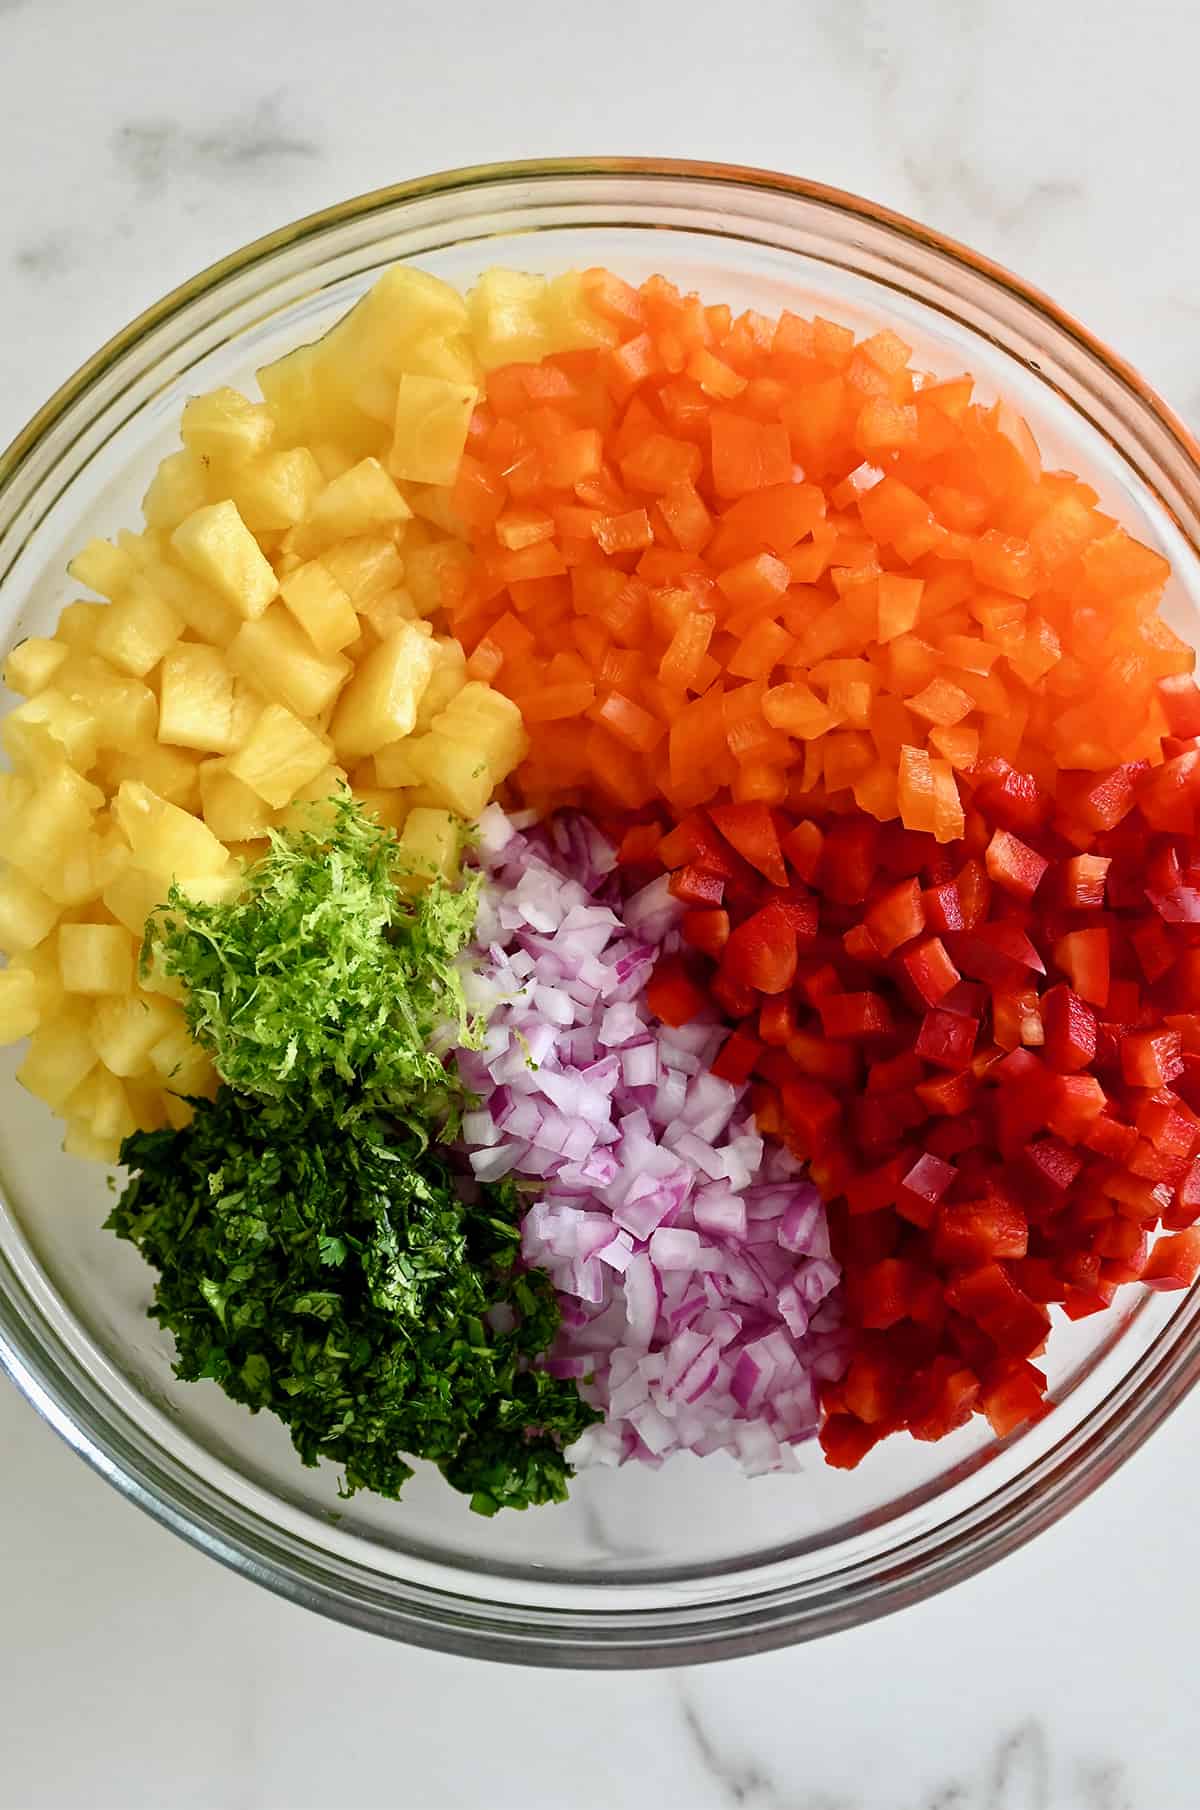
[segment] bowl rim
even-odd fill
[[[1148,1394],[1120,1429],[1089,1419],[1067,1441],[1071,1452],[1041,1458],[1042,1500],[1031,1500],[1021,1476],[975,1506],[965,1553],[917,1533],[915,1573],[892,1565],[840,1607],[829,1592],[809,1607],[790,1605],[787,1590],[714,1601],[695,1611],[656,1616],[613,1608],[555,1614],[506,1608],[494,1617],[472,1592],[454,1593],[406,1584],[402,1600],[376,1586],[368,1572],[352,1581],[343,1563],[317,1568],[300,1542],[280,1529],[274,1549],[253,1524],[222,1512],[193,1478],[182,1489],[155,1455],[116,1427],[100,1437],[75,1382],[58,1371],[37,1324],[14,1301],[15,1315],[0,1314],[0,1366],[39,1414],[107,1481],[187,1542],[285,1598],[355,1626],[424,1647],[523,1664],[605,1668],[677,1665],[761,1652],[892,1612],[978,1572],[1051,1525],[1129,1458],[1200,1377],[1200,1342],[1193,1323],[1160,1362]],[[138,345],[213,288],[330,229],[405,205],[497,187],[613,177],[714,186],[796,200],[890,232],[948,261],[1042,318],[1152,416],[1188,465],[1188,487],[1200,495],[1200,443],[1140,373],[1045,293],[971,247],[904,214],[837,187],[762,168],[697,160],[620,156],[514,160],[465,166],[377,188],[307,214],[250,241],[187,278],[121,328],[59,386],[0,453],[0,499],[56,424]]]

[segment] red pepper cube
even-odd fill
[[[1039,1418],[1048,1410],[1044,1395],[1046,1380],[1034,1366],[1024,1363],[1021,1367],[984,1384],[980,1399],[980,1406],[997,1438],[1004,1438],[1022,1424]]]
[[[1014,1284],[999,1263],[991,1262],[954,1279],[946,1289],[946,1300],[956,1311],[973,1320],[985,1331],[1004,1355],[1026,1359],[1040,1349],[1049,1330],[1050,1320],[1043,1306],[1034,1302]]]
[[[662,837],[661,828],[655,822],[632,825],[625,833],[620,844],[617,857],[618,864],[623,867],[644,865],[655,862]]]
[[[949,1268],[973,1268],[993,1260],[1025,1258],[1028,1246],[1028,1227],[1026,1217],[1020,1207],[999,1192],[994,1192],[989,1198],[938,1207],[935,1223],[933,1254],[936,1262]]]
[[[925,1067],[913,1050],[902,1050],[897,1056],[871,1062],[866,1084],[868,1092],[889,1093],[915,1088],[924,1078]]]
[[[795,980],[797,963],[797,942],[796,933],[783,907],[773,902],[755,913],[732,932],[722,957],[722,973],[732,981],[769,995],[786,992]]]
[[[1103,927],[1075,930],[1060,938],[1054,945],[1054,963],[1068,978],[1073,989],[1082,999],[1095,1006],[1104,1007],[1109,1004],[1111,953],[1109,931]]]
[[[880,995],[870,992],[852,994],[832,994],[824,997],[817,1003],[826,1037],[842,1039],[863,1039],[887,1035],[893,1031],[894,1025],[888,1004]]]
[[[1028,1143],[1023,1154],[1034,1175],[1057,1195],[1066,1195],[1084,1167],[1084,1159],[1071,1147],[1055,1136],[1051,1135]]]
[[[1051,800],[1031,773],[1015,769],[1000,757],[981,762],[976,771],[975,803],[984,814],[1007,830],[1025,834],[1041,828],[1049,819],[1052,808]]]
[[[871,932],[865,923],[853,926],[843,933],[842,942],[845,953],[853,961],[863,966],[877,967],[881,964],[882,958]]]
[[[799,976],[798,988],[806,1003],[815,1008],[823,995],[841,991],[841,984],[835,969],[830,962],[824,962]]]
[[[974,1098],[977,1084],[972,1074],[968,1070],[944,1075],[919,1083],[915,1090],[917,1096],[928,1112],[933,1115],[953,1117],[967,1112]]]
[[[1111,1116],[1106,1112],[1093,1122],[1084,1133],[1080,1141],[1090,1150],[1120,1166],[1124,1166],[1136,1145],[1137,1134],[1135,1129]]]
[[[646,1003],[652,1013],[667,1025],[678,1027],[692,1021],[708,1004],[707,996],[691,977],[678,956],[666,956],[659,961],[645,989]]]
[[[905,1153],[901,1153],[877,1167],[856,1173],[847,1184],[845,1191],[847,1209],[851,1215],[878,1212],[895,1204],[899,1192],[901,1177],[910,1164],[910,1156]]]
[[[1200,789],[1200,752],[1190,751],[1165,761],[1149,773],[1137,787],[1137,802],[1143,816],[1153,829],[1192,836],[1195,828],[1196,806]]]
[[[725,1041],[711,1065],[711,1073],[735,1085],[740,1085],[748,1080],[763,1049],[761,1042],[743,1027],[738,1027]]]
[[[1024,901],[1032,899],[1049,867],[1049,862],[1008,830],[996,829],[985,851],[985,867],[991,880],[1011,895]]]
[[[1200,1270],[1200,1229],[1192,1229],[1157,1238],[1140,1278],[1145,1285],[1157,1291],[1181,1290],[1190,1287]]]
[[[1200,1159],[1195,1159],[1176,1186],[1174,1198],[1171,1204],[1162,1215],[1162,1224],[1166,1231],[1178,1231],[1190,1228],[1200,1217]]]
[[[729,913],[722,909],[698,909],[685,912],[680,925],[682,939],[688,946],[714,958],[718,957],[728,940],[730,933],[730,922]]]
[[[1094,910],[1104,906],[1106,877],[1112,861],[1109,857],[1093,854],[1080,854],[1063,862],[1059,871],[1058,890],[1059,903],[1067,910]]]
[[[1156,917],[1132,929],[1129,933],[1129,939],[1146,979],[1152,984],[1163,978],[1174,965],[1177,951],[1161,919]]]
[[[852,1308],[857,1323],[865,1329],[886,1329],[909,1316],[928,1279],[927,1274],[915,1264],[902,1258],[885,1257],[852,1278],[850,1283]]]
[[[953,1069],[969,1067],[980,1023],[976,1018],[962,1017],[940,1008],[933,1008],[925,1014],[914,1048],[917,1055],[938,1067]]]
[[[685,904],[708,907],[719,907],[722,903],[725,886],[725,879],[691,863],[674,870],[667,885],[670,894]]]
[[[991,883],[982,865],[973,858],[967,861],[954,879],[928,888],[923,895],[923,904],[928,928],[940,933],[973,929],[985,920],[990,903]]]
[[[890,1419],[894,1415],[901,1378],[896,1360],[884,1349],[873,1347],[858,1350],[854,1355],[841,1386],[841,1394],[846,1408],[865,1424],[874,1425]]]
[[[1073,1321],[1107,1310],[1116,1294],[1116,1285],[1099,1279],[1093,1288],[1084,1289],[1072,1287],[1068,1289],[1061,1305],[1065,1314]]]
[[[905,951],[898,958],[901,969],[917,998],[927,1006],[937,1006],[957,984],[961,977],[939,936],[928,936]]]
[[[947,945],[953,958],[963,973],[992,987],[1012,987],[1027,984],[1029,973],[1045,973],[1044,963],[1020,924],[1010,919],[993,919],[971,930],[955,933],[948,937]]]
[[[1030,986],[1022,988],[996,989],[992,995],[992,1029],[996,1044],[1002,1049],[1010,1051],[1022,1046],[1039,1047],[1046,1041],[1040,1003],[1036,989]]]
[[[1088,1142],[1088,1134],[1105,1111],[1107,1097],[1101,1084],[1094,1076],[1077,1074],[1055,1076],[1048,1090],[1045,1120],[1048,1129],[1067,1143]],[[1129,1128],[1117,1127],[1123,1133]]]
[[[1050,1067],[1061,1074],[1076,1073],[1089,1067],[1095,1059],[1097,1046],[1097,1020],[1090,1007],[1070,988],[1059,984],[1042,995],[1041,1010],[1045,1036],[1043,1055]]]
[[[818,1083],[805,1079],[786,1083],[781,1089],[781,1103],[786,1122],[803,1142],[808,1150],[813,1153],[820,1148],[823,1140],[837,1126],[841,1111],[838,1100],[829,1089]]]
[[[1133,776],[1130,767],[1119,767],[1106,773],[1086,772],[1060,772],[1057,786],[1058,822],[1068,826],[1077,825],[1094,832],[1111,830],[1124,819],[1134,807],[1135,797]]]
[[[1155,688],[1172,736],[1188,738],[1200,737],[1200,690],[1191,674],[1176,674],[1158,680]]]
[[[1167,1097],[1168,1089],[1144,1100],[1138,1108],[1136,1116],[1137,1130],[1166,1157],[1190,1159],[1200,1141],[1200,1125],[1195,1116],[1177,1096]]]
[[[783,997],[776,997],[764,1002],[759,1012],[758,1022],[759,1034],[765,1044],[778,1048],[786,1047],[798,1031],[791,1001]]]
[[[980,1381],[975,1372],[947,1354],[936,1356],[930,1366],[915,1373],[909,1388],[906,1409],[907,1428],[912,1438],[923,1441],[937,1441],[968,1422],[980,1398]]]
[[[802,881],[813,882],[818,870],[824,839],[823,833],[815,823],[806,820],[799,823],[782,839],[781,846],[788,860]]]
[[[718,831],[750,865],[773,885],[783,887],[787,885],[788,875],[775,823],[767,804],[755,801],[711,806],[709,814]]]
[[[827,1464],[834,1468],[854,1469],[880,1439],[880,1432],[848,1413],[828,1414],[817,1436]]]
[[[1179,1033],[1164,1028],[1155,1031],[1127,1032],[1121,1040],[1120,1051],[1122,1074],[1129,1085],[1152,1090],[1167,1086],[1183,1072]]]
[[[884,893],[866,912],[864,922],[880,954],[890,956],[903,945],[918,937],[926,924],[919,882],[913,878],[901,882]]]
[[[926,1227],[932,1224],[938,1204],[957,1178],[958,1170],[940,1156],[925,1152],[904,1174],[896,1199],[897,1208],[901,1215],[917,1226]]]
[[[1063,1301],[1070,1286],[1059,1277],[1051,1260],[1043,1257],[1026,1257],[1010,1262],[1010,1272],[1017,1285],[1035,1301],[1043,1304]]]
[[[818,877],[820,889],[828,899],[844,904],[858,904],[866,899],[876,871],[880,825],[870,819],[851,818],[836,822],[825,836]]]

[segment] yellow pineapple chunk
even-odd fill
[[[251,841],[264,835],[272,820],[271,807],[245,783],[234,775],[222,760],[203,763],[199,771],[199,785],[204,819],[210,829],[224,843]]]
[[[95,995],[127,993],[132,989],[134,977],[134,940],[130,932],[121,925],[107,924],[65,923],[60,927],[57,939],[60,974],[66,993]]]
[[[355,796],[362,810],[367,814],[374,817],[383,827],[398,831],[402,830],[409,814],[408,801],[402,790],[382,787],[355,787]]]
[[[161,670],[158,741],[217,754],[233,750],[234,675],[223,653],[203,644],[180,642],[164,657]]]
[[[188,400],[182,414],[181,437],[186,447],[201,456],[224,462],[240,463],[266,451],[274,434],[274,423],[266,404],[255,404],[229,386]]]
[[[423,792],[428,793],[430,801],[469,820],[478,817],[490,798],[494,782],[483,754],[434,730],[424,735],[411,737],[408,747],[409,756],[419,776]]]
[[[148,526],[153,529],[169,532],[188,516],[208,503],[212,497],[208,463],[194,450],[186,448],[163,458],[143,499],[143,515]]]
[[[459,641],[448,637],[435,637],[435,667],[419,707],[415,727],[420,732],[432,726],[435,717],[447,708],[466,683],[466,658]]]
[[[308,546],[312,551],[348,537],[362,535],[381,526],[403,522],[410,517],[411,511],[392,478],[377,458],[366,457],[330,481],[316,498],[302,532]]]
[[[291,801],[274,814],[274,826],[284,829],[313,831],[332,820],[334,802],[347,788],[348,782],[345,768],[331,761],[321,772],[299,789]]]
[[[56,1111],[61,1111],[73,1093],[95,1066],[96,1054],[90,1034],[91,1024],[89,1004],[83,1000],[64,1004],[53,1018],[40,1024],[32,1033],[28,1051],[17,1073],[18,1082]]]
[[[229,770],[276,810],[289,803],[301,789],[329,764],[328,746],[289,710],[278,703],[270,703],[262,711],[247,742],[229,761]]]
[[[0,1045],[11,1044],[29,1036],[41,1023],[41,1012],[35,978],[29,970],[12,966],[0,970]]]
[[[105,755],[99,765],[98,777],[110,792],[115,792],[124,780],[139,780],[167,801],[193,813],[199,808],[199,758],[195,753],[169,745],[149,743],[133,751],[114,751]]]
[[[404,548],[404,582],[421,616],[430,616],[443,608],[449,592],[462,582],[473,560],[468,548],[456,540],[446,539],[421,547]]]
[[[433,671],[436,659],[433,641],[413,623],[403,622],[363,661],[341,695],[330,730],[339,758],[345,761],[359,759],[411,733],[416,720],[417,709]]]
[[[151,561],[142,577],[176,612],[190,631],[202,640],[217,646],[227,646],[244,619],[241,613],[208,585],[200,582],[194,575],[164,560]]]
[[[109,607],[95,637],[95,651],[117,669],[141,679],[156,666],[167,650],[178,638],[184,626],[182,618],[140,578],[129,587],[124,596]]]
[[[276,603],[257,621],[244,623],[227,651],[231,668],[268,697],[284,704],[302,718],[317,718],[331,704],[351,671],[350,662],[336,654],[322,656],[284,605]]]
[[[314,560],[302,565],[281,581],[281,594],[284,602],[320,654],[335,654],[353,642],[360,632],[358,616],[347,594],[324,563]]]
[[[44,889],[60,907],[73,908],[99,897],[105,884],[128,862],[128,851],[119,837],[107,828],[103,835],[90,831],[67,846],[57,862],[46,870],[42,877]]]
[[[96,1053],[112,1074],[123,1077],[139,1075],[147,1070],[150,1051],[179,1019],[178,1008],[160,996],[138,989],[131,993],[97,1000],[93,1006],[90,1024],[90,1039]]]
[[[45,1022],[61,1010],[65,999],[59,972],[57,953],[57,931],[35,948],[23,954],[13,956],[3,973],[27,976],[21,987],[31,987],[40,1022]]]
[[[245,619],[252,620],[261,616],[279,591],[275,573],[230,499],[198,509],[173,531],[170,542],[189,571],[235,607]]]
[[[194,877],[224,872],[228,865],[227,851],[204,823],[155,794],[147,786],[127,780],[120,787],[113,805],[113,815],[129,841],[134,864],[168,884],[174,878],[184,885]]]
[[[137,575],[137,565],[129,552],[105,540],[97,538],[90,541],[72,558],[67,567],[68,574],[84,587],[110,599],[116,599]]]
[[[406,588],[400,587],[373,598],[362,607],[361,621],[364,632],[370,631],[374,635],[376,642],[386,639],[401,621],[415,621],[419,615],[415,602]],[[371,649],[365,648],[355,654],[356,663]]]
[[[217,1081],[216,1072],[208,1055],[192,1038],[183,1022],[176,1022],[149,1051],[149,1061],[164,1088],[169,1088],[177,1094],[205,1098],[215,1092]]]
[[[16,645],[6,657],[3,669],[3,682],[9,689],[31,698],[48,686],[70,651],[59,641],[37,637],[28,637]]]
[[[22,874],[12,868],[0,871],[0,949],[9,954],[32,950],[45,939],[58,921],[61,909],[45,892]]]
[[[441,378],[456,384],[479,385],[482,375],[482,370],[469,336],[463,335],[448,335],[434,334],[416,342],[404,352],[404,373]]]
[[[131,751],[153,743],[156,734],[158,707],[153,691],[138,678],[116,669],[97,655],[83,651],[71,659],[59,672],[55,689],[62,691],[73,703],[83,706],[94,720],[100,747]]]
[[[326,475],[308,447],[297,447],[289,450],[264,453],[238,470],[231,480],[231,494],[246,525],[256,533],[287,530],[304,520],[325,483]]]
[[[459,865],[461,822],[448,811],[419,806],[410,810],[399,839],[407,867],[415,879],[426,882],[436,876],[452,882],[458,875]]]
[[[7,714],[0,730],[0,740],[16,767],[29,772],[37,772],[64,760],[79,771],[87,773],[96,763],[99,744],[98,726],[95,716],[84,704],[66,695],[60,688],[50,686]]]
[[[67,605],[60,613],[56,626],[55,639],[78,653],[90,650],[100,627],[106,618],[108,605],[81,600],[77,600]]]
[[[435,731],[481,754],[492,772],[494,784],[514,769],[528,751],[528,741],[519,707],[503,694],[480,682],[472,681],[461,688],[431,726]]]
[[[89,834],[95,813],[105,803],[104,794],[89,783],[72,767],[62,761],[41,772],[16,820],[11,838],[4,843],[8,858],[37,883],[45,884],[47,876],[63,866],[72,847]]]
[[[410,787],[420,784],[422,780],[421,773],[411,757],[412,736],[410,736],[377,750],[374,757],[374,778],[377,786],[386,789]]]
[[[467,297],[475,350],[486,372],[513,362],[537,362],[549,349],[549,336],[545,314],[546,278],[499,268],[485,271]]]
[[[62,1145],[64,1153],[80,1160],[94,1162],[110,1168],[118,1165],[120,1158],[120,1142],[116,1139],[99,1138],[84,1121],[73,1119],[68,1122]]]
[[[615,346],[619,342],[620,332],[616,325],[594,312],[586,301],[580,271],[570,271],[551,279],[547,286],[544,304],[544,312],[550,349],[556,352]]]
[[[65,1112],[72,1125],[86,1127],[93,1138],[107,1144],[114,1142],[117,1146],[137,1129],[137,1121],[125,1087],[121,1081],[101,1065],[97,1065],[66,1102]]]
[[[349,539],[323,552],[321,563],[346,593],[356,610],[361,610],[373,599],[388,593],[403,582],[404,566],[394,541],[386,535],[369,535]]]
[[[450,486],[455,480],[464,448],[470,419],[478,400],[478,390],[473,386],[454,383],[438,377],[402,374],[396,397],[393,440],[387,466],[395,478],[425,484]]]

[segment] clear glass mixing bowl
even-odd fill
[[[100,1229],[107,1202],[104,1173],[60,1154],[58,1125],[13,1079],[16,1055],[5,1053],[0,1085],[0,1364],[66,1440],[135,1502],[200,1547],[282,1594],[352,1624],[419,1644],[518,1662],[619,1667],[698,1661],[803,1640],[899,1608],[992,1562],[1067,1511],[1135,1449],[1200,1374],[1200,1297],[1123,1293],[1116,1313],[1058,1329],[1050,1347],[1056,1410],[1038,1425],[997,1444],[980,1421],[937,1446],[892,1439],[850,1475],[826,1470],[814,1446],[797,1474],[749,1481],[721,1458],[583,1475],[566,1506],[481,1520],[433,1474],[415,1478],[402,1504],[337,1498],[334,1468],[302,1469],[280,1424],[230,1405],[214,1386],[175,1383],[169,1342],[145,1316],[152,1279],[134,1252]],[[133,523],[154,465],[172,446],[185,397],[220,383],[252,387],[254,368],[330,326],[389,263],[409,259],[462,287],[491,263],[553,271],[603,262],[635,281],[656,270],[736,307],[819,309],[866,329],[889,322],[918,347],[918,363],[946,374],[968,369],[1029,416],[1050,460],[1086,473],[1114,512],[1173,561],[1173,623],[1194,633],[1200,606],[1200,448],[1133,372],[1041,296],[983,258],[855,197],[777,175],[710,165],[610,160],[479,167],[379,191],[282,229],[206,271],[133,322],[58,392],[0,458],[0,646],[48,628],[67,596],[64,564],[83,539]]]

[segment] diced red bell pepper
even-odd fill
[[[870,930],[864,923],[853,926],[843,933],[842,942],[845,953],[853,961],[862,966],[878,968],[883,961]]]
[[[936,1115],[957,1116],[968,1111],[975,1094],[976,1082],[968,1068],[959,1072],[938,1076],[918,1084],[915,1092],[929,1113]]]
[[[876,871],[880,826],[872,819],[851,818],[836,822],[825,837],[818,876],[821,890],[827,898],[842,904],[856,904],[865,900]]]
[[[1161,919],[1156,917],[1132,929],[1129,938],[1146,979],[1153,983],[1163,978],[1174,965],[1177,952]]]
[[[1121,1041],[1120,1050],[1122,1074],[1129,1085],[1153,1090],[1167,1086],[1183,1072],[1179,1034],[1166,1028],[1155,1031],[1127,1032]]]
[[[1187,738],[1200,737],[1200,690],[1191,674],[1178,674],[1162,678],[1156,683],[1157,694],[1172,735]]]
[[[992,919],[973,930],[954,933],[948,936],[947,945],[954,960],[964,974],[993,986],[1005,987],[1023,984],[1029,972],[1044,973],[1045,968],[1040,956],[1020,925],[1014,921]]]
[[[702,812],[694,811],[688,813],[675,828],[662,838],[657,853],[664,867],[672,869],[688,864],[699,866],[730,881],[738,874],[737,860]]]
[[[749,1015],[759,1002],[759,997],[753,988],[718,970],[708,985],[714,1002],[729,1019],[738,1020]]]
[[[895,1204],[898,1194],[903,1173],[910,1167],[910,1154],[902,1152],[870,1170],[858,1172],[846,1186],[845,1195],[847,1207],[851,1215],[880,1211]]]
[[[1073,1321],[1107,1310],[1116,1294],[1116,1285],[1101,1278],[1091,1288],[1069,1287],[1061,1304],[1065,1314]]]
[[[721,906],[726,882],[722,876],[712,873],[701,867],[688,864],[672,872],[668,884],[670,894],[685,904],[713,908]]]
[[[993,834],[985,852],[985,867],[991,880],[1013,896],[1024,901],[1031,900],[1039,887],[1049,866],[1049,861],[1009,831],[998,828]]]
[[[1093,1122],[1084,1133],[1081,1140],[1087,1147],[1106,1159],[1123,1166],[1131,1155],[1137,1140],[1137,1134],[1134,1128],[1105,1113]]]
[[[788,1042],[787,1054],[801,1074],[836,1088],[851,1089],[859,1083],[860,1055],[856,1046],[849,1043],[834,1043],[814,1031],[798,1030]]]
[[[980,1400],[980,1381],[975,1372],[948,1355],[940,1355],[926,1368],[915,1373],[908,1391],[905,1416],[908,1430],[913,1438],[923,1441],[937,1441],[967,1423]]]
[[[1046,1041],[1040,1003],[1036,989],[1032,986],[1020,988],[995,989],[992,995],[992,1028],[996,1044],[1007,1052],[1020,1046],[1039,1047]]]
[[[786,1047],[797,1032],[794,1009],[790,1000],[781,995],[765,1001],[758,1014],[759,1035],[764,1043],[773,1047]]]
[[[895,1027],[887,1001],[876,993],[864,992],[853,994],[833,994],[825,996],[819,1001],[818,1006],[825,1035],[832,1038],[863,1039],[888,1035]]]
[[[1194,886],[1178,885],[1166,891],[1147,890],[1147,897],[1164,924],[1194,926],[1200,924],[1200,889]]]
[[[1102,1085],[1094,1075],[1074,1074],[1061,1074],[1055,1077],[1048,1091],[1045,1120],[1050,1131],[1068,1143],[1087,1142],[1087,1135],[1106,1108],[1107,1098]]]
[[[828,1088],[809,1079],[787,1082],[780,1090],[782,1106],[786,1122],[811,1151],[819,1149],[823,1138],[831,1132],[839,1121],[841,1110],[838,1100]]]
[[[761,802],[745,802],[711,806],[709,814],[717,830],[750,865],[773,885],[784,887],[788,881],[788,874],[775,823],[768,805]]]
[[[1061,1074],[1072,1074],[1088,1068],[1095,1059],[1097,1043],[1097,1027],[1096,1018],[1090,1007],[1069,987],[1059,985],[1049,989],[1042,997],[1041,1006],[1045,1037],[1043,1055],[1050,1067]]]
[[[1026,1257],[1010,1263],[1010,1272],[1014,1281],[1033,1300],[1040,1303],[1060,1302],[1065,1299],[1069,1286],[1059,1277],[1052,1261],[1044,1257]]]
[[[676,1028],[690,1022],[708,1005],[707,996],[692,978],[678,956],[667,956],[660,959],[646,987],[645,995],[648,1008],[664,1023]]]
[[[902,1050],[897,1056],[872,1061],[867,1076],[867,1092],[889,1093],[914,1088],[923,1080],[925,1073],[924,1065],[913,1050]]]
[[[855,1133],[865,1150],[873,1153],[900,1142],[910,1130],[924,1121],[927,1112],[912,1092],[906,1090],[891,1094],[864,1094],[852,1103],[852,1114]]]
[[[1058,877],[1058,902],[1067,910],[1093,910],[1104,906],[1106,877],[1111,864],[1111,858],[1094,854],[1081,854],[1062,862]]]
[[[1140,1278],[1145,1285],[1157,1291],[1168,1291],[1189,1288],[1200,1272],[1200,1229],[1192,1229],[1159,1237],[1155,1243]]]
[[[1190,751],[1163,762],[1146,776],[1137,787],[1137,803],[1146,821],[1155,829],[1192,835],[1195,829],[1196,807],[1200,791],[1200,752]]]
[[[954,879],[928,888],[922,897],[928,928],[941,933],[973,929],[985,921],[991,897],[991,883],[982,864],[973,858],[968,860]]]
[[[950,1305],[965,1316],[977,1322],[1005,1355],[1027,1358],[1041,1348],[1049,1329],[1049,1316],[1041,1305],[1034,1302],[1014,1284],[999,1263],[993,1261],[955,1278],[948,1286],[946,1296]]]
[[[688,946],[714,958],[718,957],[728,941],[730,933],[730,915],[725,909],[701,909],[685,911],[680,927],[682,938]]]
[[[1080,1174],[1084,1160],[1075,1149],[1051,1134],[1033,1141],[1026,1146],[1024,1154],[1032,1173],[1055,1194],[1065,1195]]]
[[[866,1329],[885,1329],[908,1317],[931,1278],[915,1264],[902,1258],[888,1257],[880,1260],[854,1278],[850,1304],[856,1323]]]
[[[815,1008],[823,995],[840,991],[842,986],[836,970],[830,962],[823,962],[818,966],[801,972],[797,983],[799,991],[807,1003]]]
[[[796,937],[798,947],[805,948],[815,940],[819,926],[819,904],[817,899],[798,884],[793,884],[772,894],[769,902],[789,923]]]
[[[951,1268],[974,1268],[993,1260],[1023,1258],[1028,1249],[1028,1227],[1024,1211],[1007,1197],[996,1192],[988,1198],[938,1208],[935,1224],[933,1254],[938,1263]]]
[[[895,1414],[901,1376],[896,1360],[878,1344],[865,1345],[855,1352],[841,1386],[842,1396],[846,1409],[867,1425],[873,1425],[891,1419]]]
[[[749,1079],[763,1050],[763,1044],[743,1026],[739,1026],[727,1037],[712,1064],[712,1073],[735,1085],[741,1085]]]
[[[801,880],[810,883],[815,879],[819,867],[824,838],[822,830],[813,821],[803,820],[782,839],[781,846],[786,857]]]
[[[928,936],[901,954],[898,960],[917,998],[925,1005],[935,1006],[955,987],[961,977],[939,936]]]
[[[915,877],[888,889],[868,910],[864,922],[880,954],[887,957],[922,933],[925,921],[920,885]]]
[[[1163,1228],[1168,1231],[1178,1231],[1190,1228],[1200,1217],[1200,1158],[1194,1160],[1176,1186],[1173,1200],[1162,1216]]]
[[[973,776],[976,780],[975,803],[985,815],[1005,829],[1026,834],[1041,828],[1048,820],[1051,813],[1051,801],[1032,774],[1015,769],[1008,763],[997,757],[979,764]]]
[[[881,1437],[881,1431],[861,1421],[850,1413],[829,1413],[820,1429],[818,1437],[826,1463],[834,1468],[853,1469],[859,1464]]]
[[[780,905],[772,903],[759,910],[733,930],[721,958],[721,972],[732,981],[769,995],[784,993],[795,979],[797,963],[796,933]]]
[[[1020,1365],[996,1375],[994,1380],[985,1380],[981,1393],[980,1404],[997,1438],[1005,1438],[1020,1425],[1042,1417],[1047,1410],[1044,1394],[1047,1380],[1042,1373],[1025,1361]]]
[[[617,859],[621,867],[634,867],[655,862],[662,836],[661,827],[655,823],[634,824],[625,832],[619,847]]]
[[[1059,774],[1056,789],[1058,820],[1078,824],[1094,832],[1111,830],[1125,818],[1136,802],[1131,768],[1119,767],[1106,773],[1086,772],[1064,772]]]
[[[924,1227],[932,1224],[938,1204],[957,1178],[958,1170],[940,1156],[927,1152],[907,1169],[895,1198],[898,1211],[912,1223]]]
[[[925,1013],[914,1048],[921,1059],[943,1068],[958,1069],[969,1067],[979,1028],[978,1019],[959,1016],[940,1008],[934,1008]]]
[[[1058,940],[1054,947],[1054,964],[1067,976],[1074,991],[1084,1000],[1093,1005],[1104,1007],[1109,1003],[1111,958],[1109,932],[1103,928],[1087,928],[1073,931]]]
[[[1157,1149],[1165,1155],[1190,1159],[1200,1141],[1200,1122],[1177,1096],[1168,1097],[1168,1091],[1164,1090],[1142,1101],[1136,1112],[1137,1130]]]

